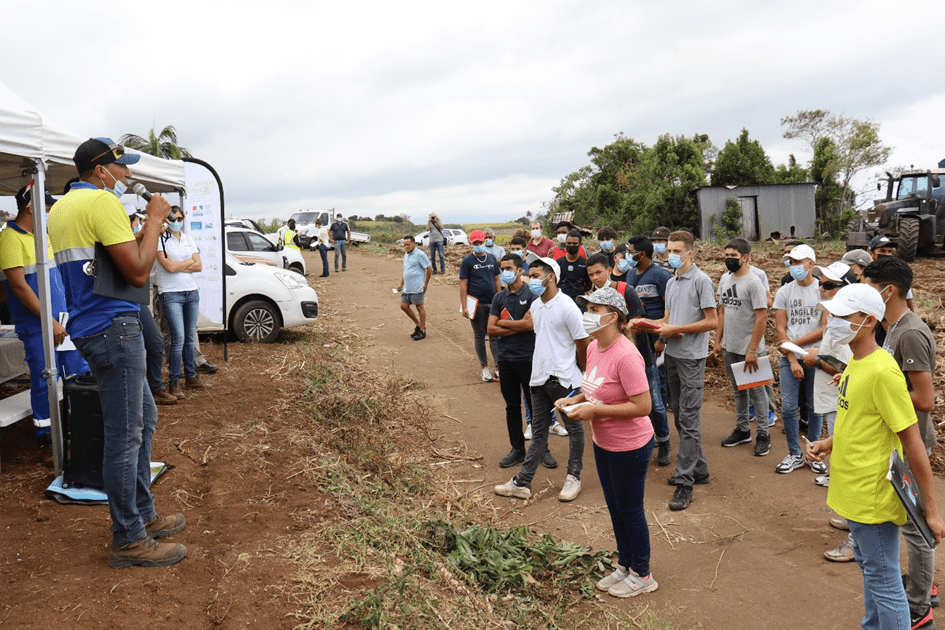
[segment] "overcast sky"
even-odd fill
[[[182,145],[214,166],[224,180],[228,216],[283,218],[298,210],[334,207],[346,215],[407,214],[419,222],[434,209],[449,222],[500,221],[540,211],[560,179],[588,162],[588,149],[607,144],[618,131],[650,145],[662,134],[707,133],[719,149],[745,127],[779,165],[793,152],[805,164],[810,158],[801,140],[783,140],[780,118],[802,109],[819,108],[880,122],[882,138],[896,149],[889,164],[934,167],[945,155],[940,128],[945,110],[945,85],[937,79],[942,62],[941,2],[829,2],[804,0],[778,4],[741,1],[691,2],[400,2],[179,2],[103,4],[45,1],[5,7],[6,28],[0,40],[0,80],[49,118],[80,135],[118,137],[175,125]]]

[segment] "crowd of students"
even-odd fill
[[[932,533],[938,541],[945,531],[935,503],[928,457],[936,437],[929,413],[934,403],[935,342],[930,330],[912,310],[912,270],[895,255],[895,243],[884,236],[828,265],[819,265],[813,247],[801,241],[786,242],[782,261],[789,270],[773,298],[766,273],[751,264],[752,243],[734,237],[725,247],[725,271],[716,285],[698,266],[692,232],[661,227],[618,244],[616,230],[607,226],[598,231],[599,250],[588,255],[581,231],[565,221],[554,226],[557,242],[545,237],[540,223],[535,222],[528,238],[517,234],[500,253],[493,234],[473,230],[470,238],[473,249],[460,266],[460,309],[471,320],[483,381],[500,381],[511,451],[498,461],[501,468],[521,467],[509,481],[494,487],[499,496],[528,499],[538,466],[558,467],[547,445],[552,426],[569,441],[568,464],[558,500],[573,501],[580,494],[586,421],[591,423],[595,460],[619,551],[617,568],[596,586],[618,598],[654,591],[658,586],[650,571],[649,533],[642,505],[646,475],[654,450],[658,466],[672,462],[667,410],[672,410],[678,440],[669,509],[684,510],[693,502],[693,486],[711,482],[700,426],[706,361],[711,353],[725,365],[735,400],[734,429],[721,443],[722,448],[754,443],[752,454],[761,458],[772,451],[770,432],[777,419],[774,389],[755,373],[777,376],[787,453],[773,471],[785,475],[805,466],[815,473],[814,483],[828,488],[827,503],[838,513],[829,524],[850,533],[846,541],[823,555],[833,562],[857,561],[864,575],[865,628],[934,628],[932,606],[939,603],[933,578],[934,552],[905,513],[885,475],[892,449],[903,452]],[[773,309],[778,356],[777,369],[767,355],[765,335],[769,312]],[[906,541],[910,566],[900,579],[898,555],[900,529]],[[495,370],[489,368],[485,339],[488,335]]]

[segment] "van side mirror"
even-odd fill
[[[931,178],[931,182],[933,187],[936,188],[940,187],[940,177],[937,175],[932,174]]]

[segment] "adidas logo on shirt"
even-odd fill
[[[724,306],[739,307],[742,305],[742,301],[737,297],[737,286],[733,284],[730,288],[723,293],[720,300]]]

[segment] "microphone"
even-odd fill
[[[133,192],[142,197],[147,201],[150,201],[152,198],[152,194],[148,191],[144,185],[139,182],[135,184],[132,188]]]

